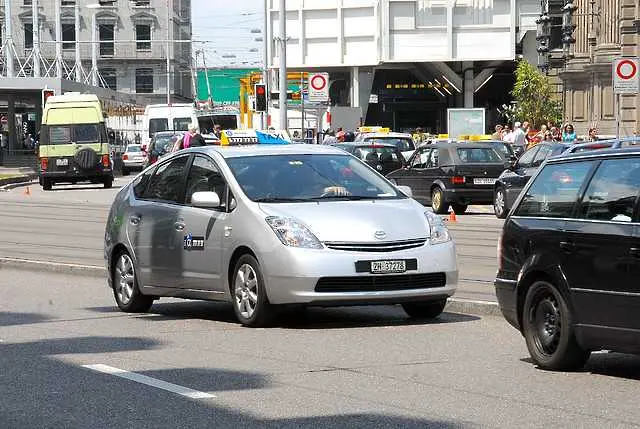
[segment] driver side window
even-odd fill
[[[429,161],[430,157],[431,149],[422,149],[420,152],[416,153],[413,159],[411,164],[411,168],[415,168],[422,169],[427,168]]]
[[[191,198],[195,192],[217,192],[221,202],[220,210],[225,210],[227,197],[227,184],[215,163],[207,157],[201,156],[196,156],[192,164],[187,178],[186,193],[186,203],[191,205]]]

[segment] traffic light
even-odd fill
[[[55,96],[55,90],[51,89],[46,89],[46,88],[42,90],[42,107],[44,108],[46,102],[49,97],[54,96]]]
[[[264,84],[256,84],[254,88],[255,100],[255,112],[267,112],[267,106],[266,85]]]

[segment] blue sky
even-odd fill
[[[251,33],[252,28],[262,30],[263,24],[263,0],[192,0],[192,15],[193,39],[205,42],[194,44],[193,49],[204,49],[208,67],[224,65],[242,67],[259,67],[262,61],[262,52],[263,42],[254,41],[255,37],[263,37],[263,34]],[[202,65],[202,57],[198,58],[200,68]],[[251,52],[256,48],[258,52]]]

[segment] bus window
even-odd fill
[[[173,121],[173,130],[178,131],[188,131],[188,127],[189,125],[192,121],[192,119],[188,117],[185,118],[183,117],[179,118],[174,118]]]

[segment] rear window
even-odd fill
[[[168,129],[168,122],[167,118],[154,118],[149,120],[149,137],[153,137],[154,134],[158,132],[167,131]]]
[[[131,145],[127,147],[126,152],[132,153],[137,152],[141,152],[141,147],[138,145]]]
[[[410,151],[415,149],[415,146],[413,140],[408,138],[386,137],[372,137],[370,138],[366,138],[365,141],[372,144],[388,144],[396,146],[400,151]]]
[[[99,126],[95,124],[85,124],[83,125],[59,125],[49,126],[49,135],[48,144],[53,145],[76,143],[96,143],[101,142]],[[47,144],[44,140],[43,144]]]
[[[466,163],[473,163],[496,162],[502,162],[501,158],[496,151],[491,148],[457,148],[457,155],[461,162]]]
[[[378,162],[382,163],[387,162],[391,162],[402,163],[401,155],[395,148],[389,147],[359,147],[354,150],[354,155],[363,161],[368,162]]]
[[[566,218],[571,216],[577,201],[580,190],[588,174],[594,165],[593,161],[553,164],[546,165],[526,192],[515,212],[515,216],[521,216],[555,218]]]
[[[187,117],[185,118],[174,118],[173,123],[173,130],[178,131],[188,131],[189,124],[192,122],[191,118]]]

